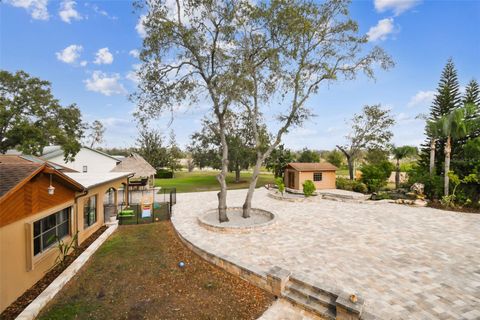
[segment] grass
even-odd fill
[[[155,185],[160,186],[165,188],[170,187],[176,187],[178,193],[210,191],[219,190],[219,184],[215,177],[218,175],[218,171],[194,171],[192,172],[176,172],[174,178],[170,179],[156,179]],[[235,177],[234,173],[229,173],[227,177],[228,190],[239,189],[244,189],[248,188],[251,175],[249,172],[242,172],[240,182],[234,183]],[[274,183],[274,178],[273,174],[267,173],[261,173],[257,183],[257,188],[268,183]]]
[[[131,226],[121,226],[99,249],[89,261],[40,314],[38,319],[198,319],[257,319],[273,301],[273,297],[264,291],[208,263],[186,248],[178,239],[169,220],[156,223]],[[178,266],[178,261],[184,261],[186,266],[182,270]]]

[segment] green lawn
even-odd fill
[[[166,188],[171,187],[176,187],[179,193],[191,192],[212,191],[219,190],[219,184],[216,178],[218,171],[194,171],[192,172],[176,172],[173,179],[156,179],[155,185]],[[227,177],[228,190],[239,189],[243,189],[248,188],[249,180],[252,174],[248,172],[241,172],[241,180],[238,184],[234,182],[234,173],[229,173]],[[273,174],[266,173],[262,173],[259,178],[257,184],[257,188],[266,184],[275,182]]]
[[[141,225],[122,226],[104,243],[87,263],[47,306],[37,318],[40,320],[111,319],[196,319],[200,320],[223,319],[257,319],[269,306],[273,301],[273,296],[249,283],[207,262],[186,247],[179,239],[169,221]],[[183,270],[177,266],[180,260],[186,264]]]

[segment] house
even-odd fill
[[[88,173],[98,173],[109,172],[121,162],[121,159],[111,156],[103,152],[87,147],[81,147],[80,151],[75,156],[75,160],[67,162],[64,159],[64,153],[60,146],[48,146],[43,149],[43,152],[41,158],[48,161],[68,167],[79,172]]]
[[[32,156],[0,155],[0,313],[46,274],[54,264],[58,254],[54,238],[57,236],[67,242],[76,234],[79,245],[104,224],[104,198],[113,193],[115,199],[119,188],[125,188],[132,173],[121,172],[97,174],[74,172],[70,170],[60,170],[61,167]]]
[[[143,179],[145,183],[144,186],[149,186],[153,187],[155,182],[156,169],[151,165],[142,157],[136,153],[132,153],[127,157],[123,158],[121,162],[117,166],[110,171],[115,172],[134,172],[131,185],[134,185],[137,181],[142,182]]]
[[[284,177],[285,186],[290,189],[301,190],[303,183],[307,180],[313,181],[316,189],[336,189],[336,173],[337,167],[327,162],[323,162],[321,163],[289,163],[286,167]]]

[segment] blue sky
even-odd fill
[[[381,45],[394,59],[396,67],[389,71],[378,71],[375,81],[360,77],[353,81],[339,82],[324,87],[308,102],[317,116],[300,128],[293,129],[284,139],[287,147],[298,149],[305,147],[317,149],[330,149],[343,141],[349,127],[344,123],[366,104],[380,104],[391,109],[397,120],[393,140],[397,145],[410,144],[417,145],[423,142],[423,122],[414,118],[420,113],[427,112],[442,70],[448,58],[452,56],[457,68],[460,82],[463,87],[472,78],[480,79],[480,1],[353,0],[350,13],[359,24],[361,33],[369,34],[371,45]],[[126,97],[136,88],[132,73],[138,61],[133,50],[140,49],[142,44],[141,29],[138,24],[140,13],[134,11],[130,1],[85,1],[7,0],[0,3],[0,67],[13,72],[21,69],[32,75],[51,82],[54,95],[64,104],[77,103],[86,121],[101,120],[106,128],[104,146],[128,147],[134,144],[137,133],[136,124],[131,114],[135,107]],[[205,112],[204,107],[177,113],[171,127],[167,127],[171,117],[167,115],[155,124],[167,135],[172,127],[179,143],[184,146],[188,143],[190,134],[199,128],[199,121]]]

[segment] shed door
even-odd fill
[[[288,174],[288,188],[294,189],[295,187],[295,172],[289,171]]]

